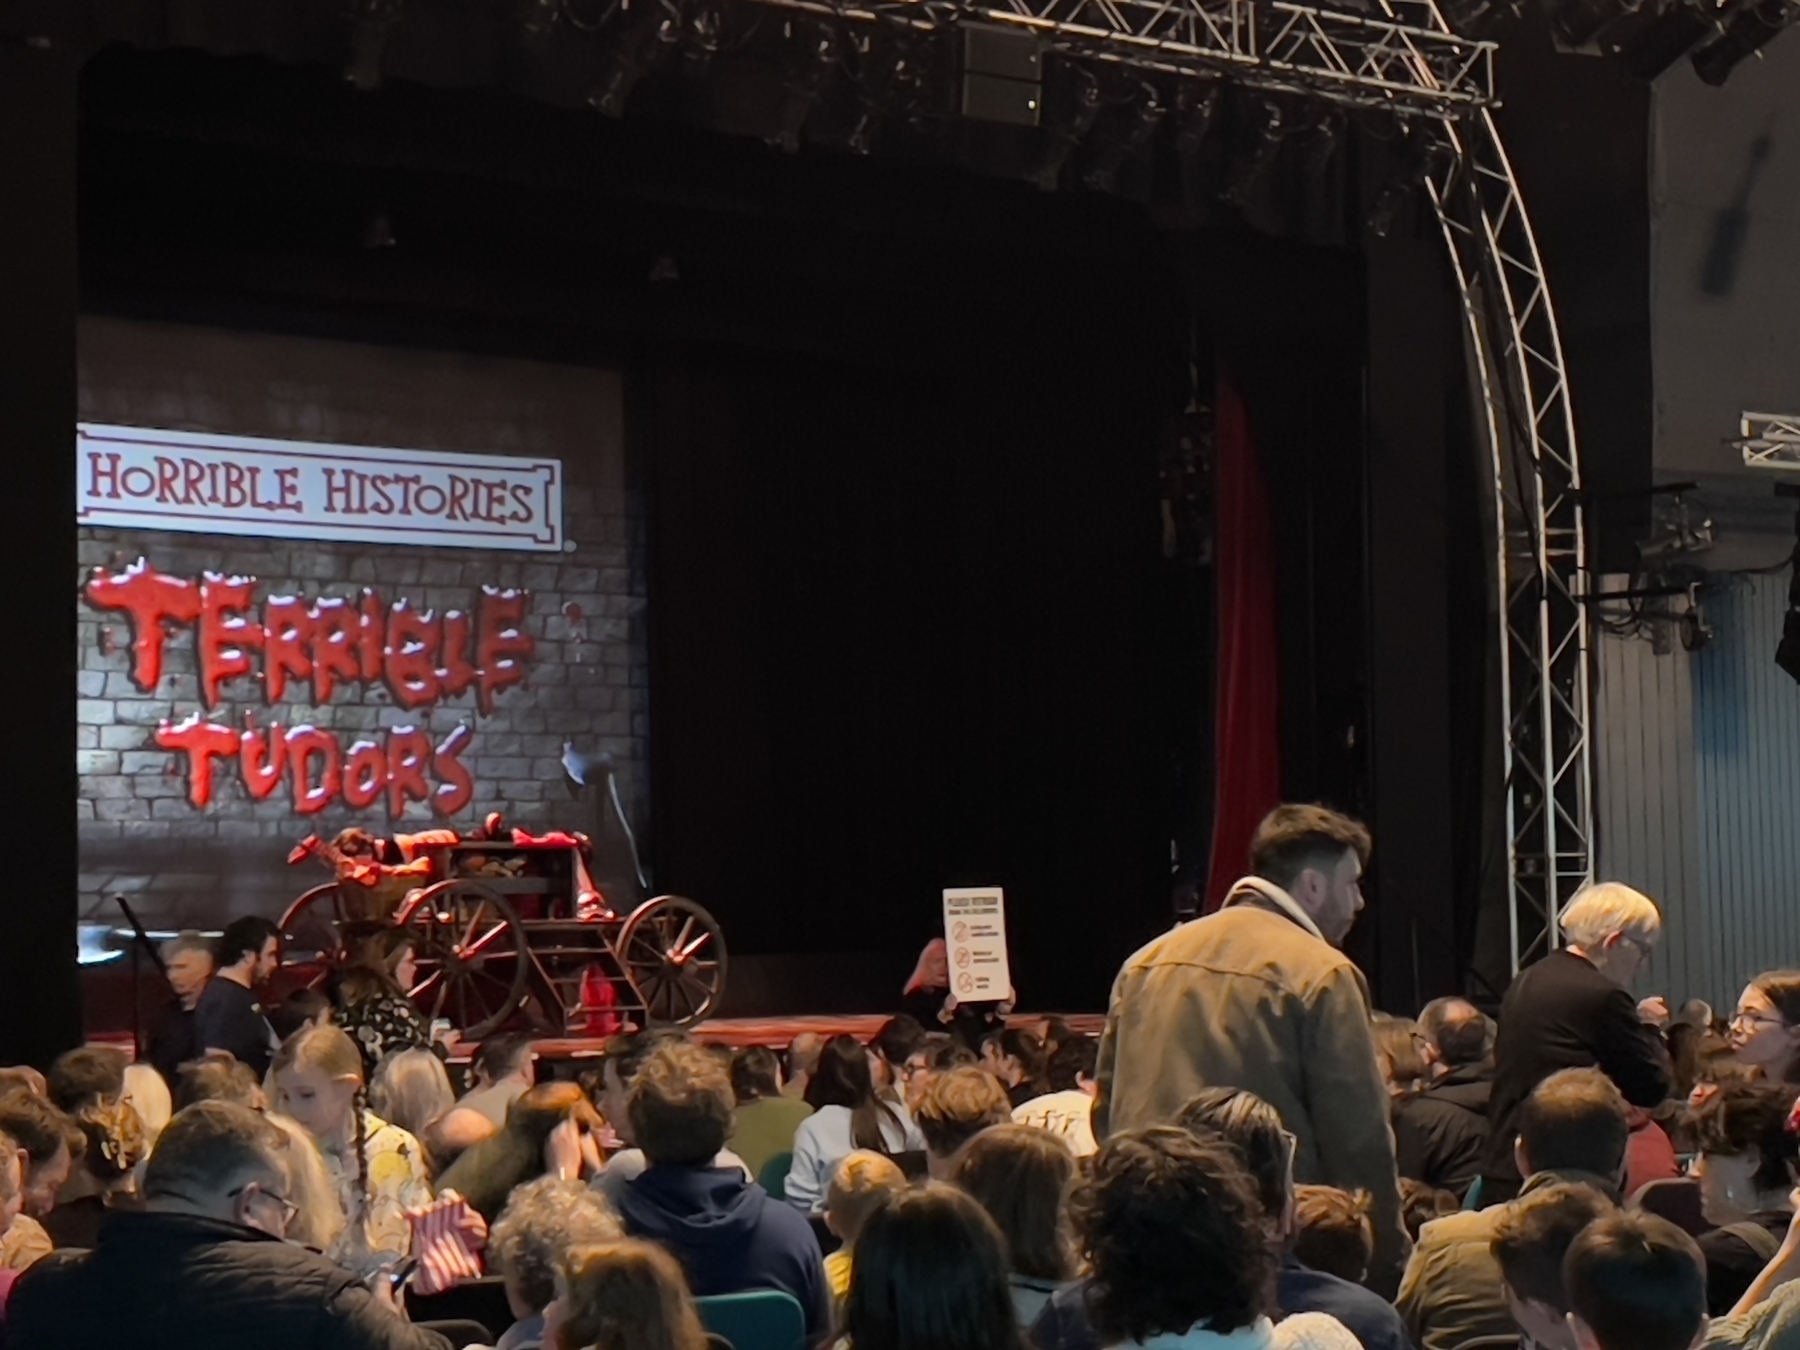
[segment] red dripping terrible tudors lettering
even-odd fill
[[[524,626],[530,596],[524,590],[482,587],[471,614],[462,610],[416,610],[405,597],[387,603],[371,588],[351,597],[270,596],[255,605],[256,579],[208,572],[196,580],[158,572],[143,558],[119,570],[94,569],[82,592],[93,607],[125,614],[132,630],[130,680],[140,689],[154,694],[161,680],[165,642],[173,630],[193,628],[199,693],[205,711],[157,726],[154,744],[186,756],[187,799],[198,809],[213,801],[216,761],[237,766],[240,781],[251,799],[268,798],[286,781],[295,812],[309,815],[338,800],[357,810],[385,802],[389,815],[399,817],[408,801],[425,801],[440,816],[453,816],[472,800],[475,780],[461,759],[474,734],[466,723],[435,742],[419,727],[399,725],[345,747],[329,729],[305,724],[260,726],[252,709],[235,719],[215,719],[228,687],[259,683],[263,702],[273,706],[295,685],[309,686],[310,703],[324,706],[341,686],[384,686],[402,710],[425,709],[473,689],[479,714],[490,714],[498,693],[522,680],[535,643]]]

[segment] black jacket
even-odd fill
[[[1659,1035],[1639,1018],[1633,997],[1599,972],[1590,962],[1561,948],[1518,974],[1502,1001],[1495,1052],[1495,1079],[1490,1114],[1491,1126],[1482,1172],[1493,1184],[1489,1199],[1502,1199],[1516,1192],[1520,1181],[1513,1157],[1519,1109],[1528,1095],[1548,1076],[1565,1068],[1597,1066],[1613,1080],[1629,1104],[1656,1107],[1673,1090],[1670,1061]]]
[[[1416,1095],[1400,1099],[1396,1106],[1394,1122],[1398,1175],[1454,1192],[1460,1198],[1479,1173],[1489,1130],[1489,1113],[1494,1071],[1491,1060],[1456,1068]]]
[[[448,1350],[448,1341],[434,1332],[415,1327],[385,1307],[349,1273],[322,1256],[237,1224],[177,1214],[120,1212],[103,1224],[94,1251],[55,1251],[32,1266],[15,1284],[6,1313],[6,1350],[296,1350]]]

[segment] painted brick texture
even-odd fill
[[[618,375],[602,370],[106,319],[86,319],[81,330],[81,416],[90,421],[364,445],[557,457],[564,465],[566,529],[574,548],[560,555],[83,528],[79,539],[83,574],[145,558],[159,571],[194,579],[209,571],[257,578],[254,607],[271,595],[355,597],[365,586],[419,609],[472,611],[483,585],[528,590],[526,629],[536,644],[522,682],[499,691],[491,715],[478,712],[473,690],[423,709],[400,709],[385,685],[340,684],[325,706],[312,705],[310,685],[293,682],[276,705],[265,704],[260,680],[233,681],[211,719],[236,726],[251,709],[260,725],[306,723],[333,731],[345,747],[407,723],[442,737],[464,723],[473,733],[462,761],[476,780],[473,799],[452,823],[468,825],[493,809],[525,828],[591,828],[593,807],[571,797],[559,759],[566,738],[588,752],[613,751],[635,825],[647,824],[648,700],[641,512],[626,481]],[[289,899],[326,876],[318,867],[286,867],[289,842],[356,823],[375,830],[415,828],[435,818],[424,802],[409,803],[398,825],[381,802],[357,812],[338,801],[310,817],[297,815],[285,784],[264,800],[252,800],[233,769],[220,764],[212,805],[198,810],[187,799],[184,756],[155,745],[156,726],[201,712],[191,626],[167,638],[161,679],[153,692],[132,683],[127,616],[78,601],[77,753],[83,913],[111,920],[111,895],[124,893],[151,926],[216,926],[239,912],[277,915]],[[601,881],[628,873],[615,846],[601,850]]]

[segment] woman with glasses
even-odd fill
[[[1729,1041],[1736,1059],[1751,1068],[1758,1077],[1777,1082],[1800,1083],[1800,971],[1778,970],[1760,974],[1749,983],[1740,996],[1729,1026]]]

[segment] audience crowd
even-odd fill
[[[1130,957],[1118,975],[1101,1037],[952,996],[942,943],[926,947],[892,1017],[866,1045],[847,1034],[732,1050],[657,1028],[616,1035],[574,1080],[539,1065],[526,1037],[490,1036],[455,1082],[442,1036],[410,1004],[411,948],[392,933],[369,938],[330,995],[305,990],[266,1010],[256,997],[279,964],[281,935],[263,919],[237,920],[214,942],[183,932],[164,947],[173,1001],[137,1064],[116,1048],[81,1047],[39,1072],[0,1068],[0,1348],[331,1347],[366,1350],[1126,1350],[1800,1350],[1800,972],[1772,971],[1751,978],[1731,1019],[1630,994],[1662,933],[1655,902],[1620,884],[1590,886],[1558,916],[1566,944],[1518,975],[1492,1016],[1465,997],[1434,999],[1413,1019],[1378,1011],[1340,945],[1356,919],[1371,840],[1360,824],[1319,807],[1288,806],[1263,821],[1247,875],[1214,914],[1182,925]]]

